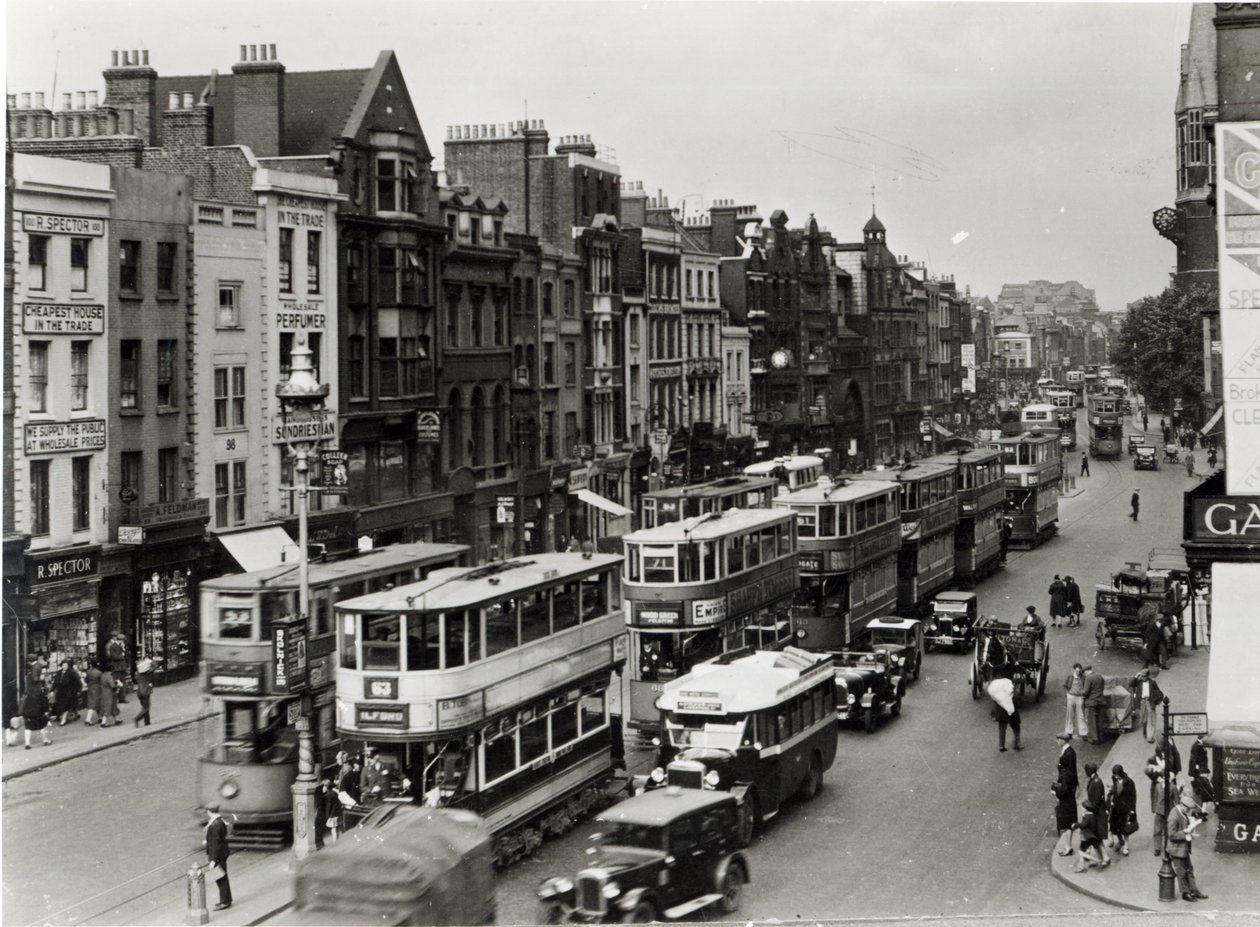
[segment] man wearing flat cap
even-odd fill
[[[227,860],[230,852],[228,844],[228,833],[227,826],[220,813],[219,803],[211,803],[206,807],[208,822],[205,831],[205,841],[209,866],[223,874],[215,879],[219,894],[219,902],[215,905],[214,910],[225,910],[232,906],[232,895],[227,870]]]

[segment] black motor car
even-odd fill
[[[905,681],[889,663],[889,654],[885,649],[872,653],[836,652],[836,694],[837,716],[840,721],[860,720],[868,734],[875,730],[886,708],[891,716],[898,716],[905,691]]]
[[[670,786],[637,795],[609,808],[596,819],[599,828],[590,864],[573,877],[546,878],[538,889],[541,923],[647,922],[682,918],[715,903],[724,914],[737,912],[742,887],[749,879],[748,863],[737,847],[738,813],[734,796],[724,792]]]

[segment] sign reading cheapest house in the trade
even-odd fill
[[[22,331],[28,334],[64,334],[79,335],[104,333],[105,310],[103,304],[60,304],[27,302],[23,304]]]

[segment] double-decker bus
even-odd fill
[[[613,703],[616,699],[616,676],[627,655],[619,576],[621,555],[581,553],[541,553],[468,568],[438,570],[423,581],[346,600],[336,606],[338,668],[336,679],[337,731],[345,739],[376,750],[381,759],[377,792],[365,791],[363,802],[370,809],[373,798],[402,797],[427,804],[467,808],[485,817],[494,835],[495,860],[502,866],[537,848],[547,834],[559,834],[600,803],[614,767]]]
[[[971,448],[952,454],[947,453],[929,457],[927,461],[954,465],[957,471],[958,522],[954,531],[955,581],[964,586],[973,586],[981,579],[997,570],[1000,560],[1000,538],[1005,496],[1003,456],[1000,451],[990,448]]]
[[[790,491],[816,484],[821,476],[825,474],[825,462],[821,457],[810,455],[780,456],[772,460],[763,461],[749,465],[744,468],[744,475],[752,477],[770,476],[777,479],[781,485]]]
[[[899,502],[901,541],[898,556],[897,581],[897,613],[903,617],[918,617],[929,609],[932,595],[949,584],[953,577],[955,568],[954,535],[958,519],[957,480],[956,468],[951,464],[921,460],[894,470],[868,470],[854,475],[854,479],[885,481],[891,476],[899,483]]]
[[[695,664],[740,647],[774,648],[790,643],[792,632],[791,607],[798,584],[796,519],[790,511],[775,509],[731,509],[637,531],[623,537],[625,556],[623,591],[627,604],[630,648],[628,725],[641,733],[654,731],[658,722],[656,702],[666,682],[688,672]]]
[[[1096,393],[1087,397],[1087,408],[1089,435],[1089,445],[1088,452],[1092,457],[1118,459],[1123,453],[1123,422],[1122,401],[1120,397],[1102,393]]]
[[[1002,451],[1006,489],[1005,516],[1012,522],[1011,544],[1035,547],[1057,531],[1059,494],[1061,481],[1061,449],[1057,437],[1052,435],[1027,433],[1013,438],[1003,438],[990,442],[990,447]]]
[[[800,579],[793,616],[799,645],[808,650],[845,650],[871,619],[894,609],[897,595],[897,556],[901,543],[898,483],[887,479],[881,480],[825,482],[778,496],[774,504],[796,513]]]
[[[785,801],[796,793],[811,799],[820,788],[825,771],[833,765],[837,749],[835,668],[832,655],[789,647],[776,651],[735,650],[693,667],[689,673],[668,683],[658,700],[660,715],[660,765],[651,778],[671,786],[730,790],[740,802],[740,843],[747,846],[755,827],[776,815]]]
[[[319,763],[331,764],[339,745],[334,716],[335,629],[332,606],[344,599],[422,579],[433,570],[466,562],[468,546],[419,542],[384,546],[352,557],[309,564],[309,617],[304,624],[299,613],[299,566],[295,563],[209,579],[200,584],[202,691],[212,702],[216,718],[203,727],[203,744],[196,771],[199,807],[215,801],[235,819],[233,842],[272,846],[285,840],[292,813],[291,786],[296,776],[298,735],[289,715],[305,698]]]
[[[698,484],[668,488],[645,493],[641,500],[641,527],[647,528],[713,512],[720,512],[732,508],[770,508],[779,483],[773,476],[729,476]]]

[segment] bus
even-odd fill
[[[779,482],[775,477],[768,476],[729,476],[698,484],[661,489],[643,494],[641,501],[641,527],[649,528],[687,518],[734,508],[770,508]]]
[[[334,721],[335,631],[333,608],[340,600],[420,580],[434,570],[465,563],[470,549],[464,545],[419,542],[385,546],[345,558],[309,564],[310,615],[304,624],[298,611],[299,573],[297,562],[209,579],[200,583],[202,694],[213,703],[214,722],[204,725],[196,776],[199,808],[216,801],[235,821],[233,842],[261,846],[280,845],[287,837],[293,802],[290,789],[297,773],[298,733],[291,719],[306,701],[318,765],[330,766],[340,745]]]
[[[695,664],[746,645],[770,650],[790,643],[793,632],[791,609],[798,583],[796,518],[789,510],[775,509],[729,509],[637,531],[623,537],[625,560],[623,591],[628,611],[630,665],[628,671],[629,708],[627,726],[650,739],[658,724],[656,701],[668,681],[689,672]]]
[[[740,806],[739,845],[749,844],[755,827],[774,817],[787,799],[797,793],[809,800],[820,790],[824,773],[834,764],[838,741],[835,671],[832,655],[788,647],[777,651],[747,649],[729,652],[692,668],[691,672],[668,683],[658,700],[660,732],[659,765],[650,778],[661,784],[732,791]]]
[[[1005,517],[1011,522],[1012,532],[1009,541],[1011,545],[1035,547],[1057,531],[1059,494],[1061,481],[1061,448],[1056,436],[1027,433],[1013,438],[1003,438],[990,442],[990,447],[1002,451],[1006,488]]]
[[[901,541],[898,483],[887,478],[883,480],[826,482],[777,496],[775,504],[796,514],[800,575],[793,613],[798,645],[811,650],[846,650],[871,619],[894,609],[897,595],[897,556]]]
[[[901,541],[898,556],[897,579],[897,614],[903,617],[919,617],[930,609],[932,595],[949,584],[953,578],[955,569],[954,536],[958,520],[957,475],[955,465],[921,460],[894,470],[869,470],[853,475],[856,480],[887,481],[891,475],[899,484],[899,502]]]
[[[991,448],[970,448],[956,453],[935,455],[926,461],[955,465],[957,471],[958,493],[958,520],[954,535],[955,582],[973,588],[981,579],[997,570],[1000,563],[1000,538],[1005,496],[1004,470],[1002,452]]]
[[[772,476],[789,491],[816,484],[821,476],[825,474],[825,463],[821,457],[810,455],[780,456],[772,460],[757,462],[744,468],[744,475],[755,477]]]
[[[345,600],[334,607],[337,629],[336,719],[339,736],[379,756],[381,791],[363,796],[362,810],[370,812],[375,801],[390,798],[473,811],[486,819],[494,837],[494,859],[501,867],[536,849],[547,834],[561,834],[602,802],[615,765],[617,678],[627,654],[620,588],[620,554],[538,553],[470,568],[450,568],[432,572],[426,580]]]
[[[1087,396],[1087,420],[1089,431],[1089,443],[1088,452],[1090,456],[1102,459],[1119,459],[1124,452],[1123,443],[1123,423],[1122,400],[1117,396],[1100,393]]]

